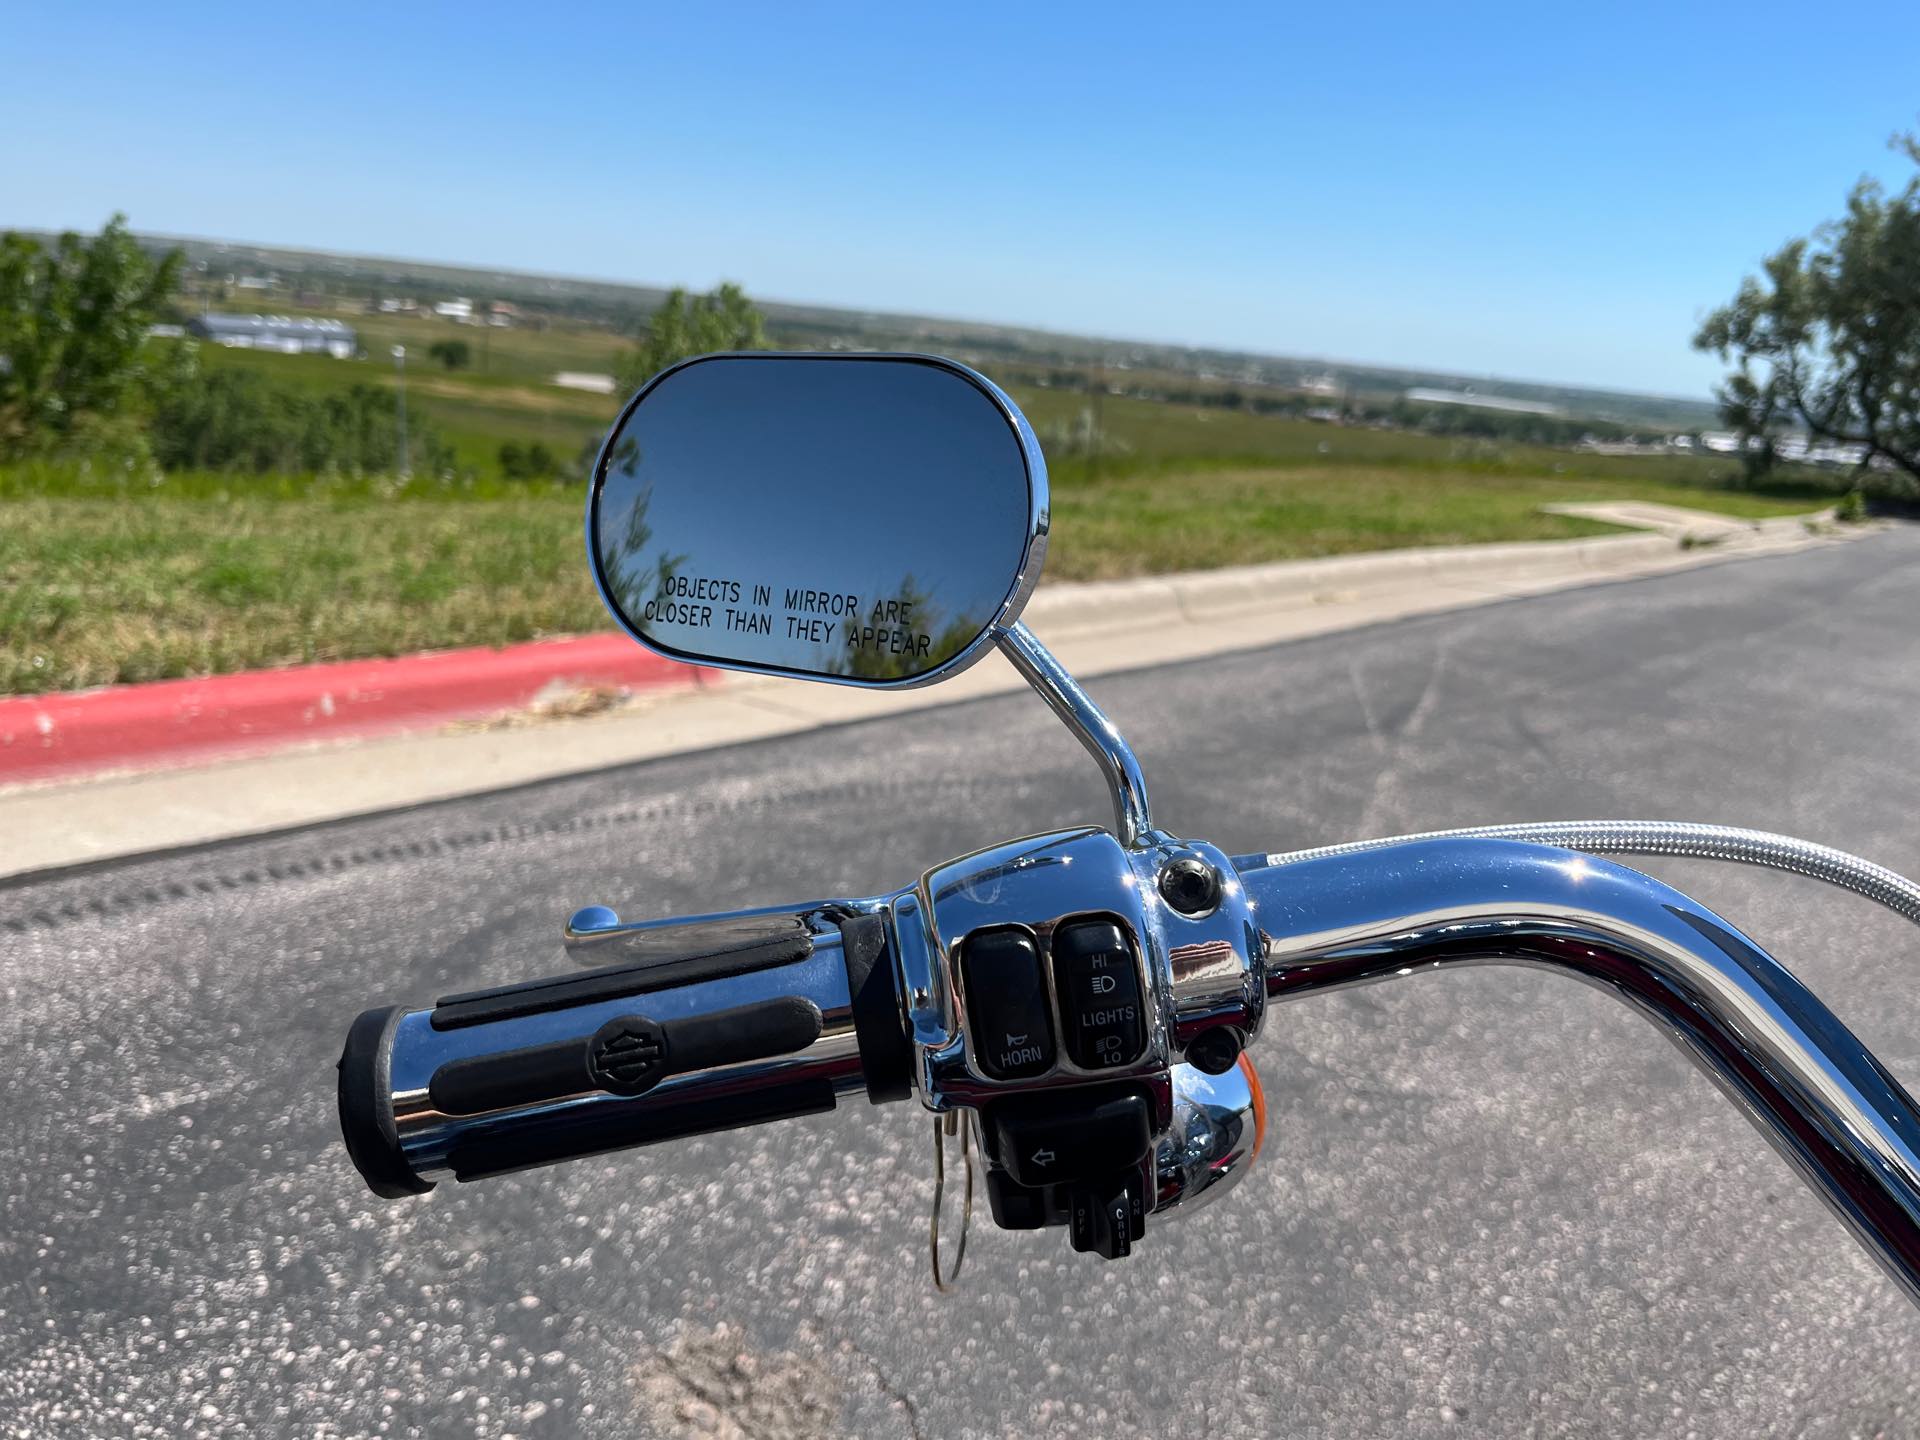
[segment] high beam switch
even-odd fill
[[[1145,1052],[1147,1032],[1138,969],[1133,950],[1120,926],[1109,920],[1081,920],[1060,926],[1053,938],[1052,948],[1065,1046],[1074,1063],[1087,1070],[1113,1069],[1134,1064]]]

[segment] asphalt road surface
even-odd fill
[[[917,1107],[844,1102],[838,1113],[382,1203],[365,1192],[336,1139],[332,1061],[357,1010],[557,969],[559,923],[579,903],[610,902],[630,918],[895,888],[929,863],[1003,837],[1106,816],[1095,769],[1033,696],[1018,694],[0,890],[0,1159],[0,1433],[8,1436],[832,1434],[1174,1436],[1917,1435],[1920,1425],[1920,1318],[1761,1139],[1653,1029],[1601,994],[1547,975],[1496,970],[1420,978],[1272,1010],[1256,1053],[1271,1107],[1266,1151],[1249,1179],[1201,1217],[1158,1225],[1126,1263],[1073,1255],[1062,1233],[975,1232],[960,1293],[937,1297],[925,1276],[929,1125]],[[1091,686],[1143,755],[1161,824],[1240,852],[1472,822],[1589,816],[1693,818],[1784,829],[1920,870],[1920,530],[1831,549],[1520,601],[1103,680]],[[1920,933],[1858,899],[1773,873],[1669,863],[1656,868],[1770,945],[1901,1075],[1920,1078]]]

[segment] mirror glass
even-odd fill
[[[924,684],[962,668],[990,641],[994,624],[1011,624],[1037,577],[1046,526],[1045,473],[1026,423],[1003,394],[965,367],[921,357],[739,354],[701,358],[659,375],[627,406],[595,469],[588,541],[601,593],[623,627],[651,648],[683,660],[877,686]]]

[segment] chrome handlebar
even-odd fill
[[[1561,972],[1610,992],[1656,1023],[1713,1078],[1814,1188],[1911,1298],[1920,1304],[1920,1115],[1911,1096],[1814,994],[1746,937],[1682,893],[1625,866],[1555,848],[1491,838],[1412,842],[1248,871],[1244,876],[1268,939],[1268,994],[1276,1003],[1339,988],[1471,964],[1519,964]]]
[[[579,913],[567,932],[574,954],[616,962],[525,985],[448,998],[432,1009],[370,1011],[357,1022],[341,1067],[341,1112],[354,1160],[378,1194],[418,1194],[446,1175],[463,1180],[682,1135],[825,1110],[863,1087],[874,1102],[916,1095],[930,1111],[970,1110],[980,1122],[995,1218],[1008,1229],[1072,1223],[1075,1247],[1123,1255],[1144,1214],[1223,1194],[1258,1149],[1263,1104],[1240,1053],[1272,1006],[1327,990],[1471,964],[1519,964],[1564,972],[1614,994],[1661,1026],[1755,1122],[1915,1301],[1920,1304],[1920,1113],[1906,1091],[1807,988],[1733,927],[1671,887],[1615,863],[1551,846],[1479,837],[1415,840],[1268,865],[1149,832],[1133,847],[1083,829],[1011,843],[934,868],[915,887],[887,896],[661,926],[620,926],[609,912]],[[1130,1031],[1080,993],[1089,932],[1123,936],[1106,973],[1139,984],[1144,1021]],[[1006,997],[968,997],[968,977],[1008,985],[1007,959],[1033,966],[1025,1012]],[[1030,1043],[996,1056],[981,1028],[989,1012],[997,1024],[1052,1029],[1044,1055]],[[1124,1150],[1046,1169],[1101,1125]],[[998,937],[989,971],[968,949],[981,936]]]

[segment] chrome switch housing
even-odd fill
[[[1195,1037],[1223,1025],[1248,1042],[1257,1030],[1265,1000],[1264,942],[1231,862],[1212,847],[1158,836],[1131,850],[1107,831],[1088,827],[1009,842],[944,864],[890,902],[902,999],[918,1062],[917,1087],[927,1108],[977,1107],[999,1096],[1130,1078],[1146,1082],[1162,1125],[1171,1111],[1169,1072]],[[1216,868],[1223,882],[1219,905],[1203,915],[1182,915],[1163,900],[1155,878],[1165,864],[1190,856]],[[1043,1001],[1052,1014],[1045,1063],[1008,1040],[1038,1029],[1038,1009],[1027,994],[1028,948],[1041,964]],[[1013,976],[1020,997],[987,995],[984,976]],[[1003,1024],[1002,1011],[1018,1011],[1019,1025]]]

